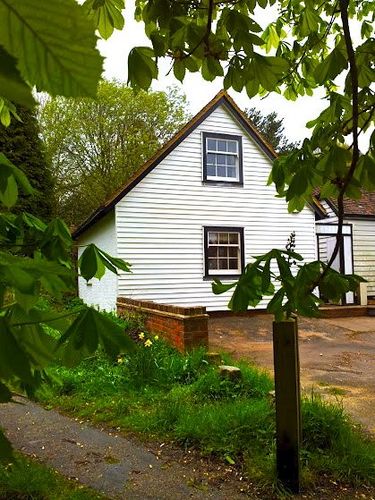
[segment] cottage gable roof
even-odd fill
[[[150,172],[179,144],[217,108],[223,105],[242,126],[268,157],[273,160],[278,156],[270,143],[268,143],[265,139],[225,90],[222,90],[205,106],[179,131],[166,143],[148,160],[142,165],[128,181],[87,218],[73,233],[73,238],[77,238],[104,216],[111,211],[118,202],[130,191]]]

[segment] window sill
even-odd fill
[[[240,278],[241,274],[229,274],[221,275],[217,274],[219,275],[207,275],[203,276],[203,281],[213,281],[214,279],[227,280],[235,280]]]
[[[220,186],[237,187],[242,187],[244,186],[243,182],[237,181],[229,181],[211,180],[203,180],[202,183],[204,185]]]

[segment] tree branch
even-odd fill
[[[352,112],[353,126],[352,130],[353,142],[353,150],[351,163],[348,171],[342,182],[337,200],[338,212],[338,224],[336,244],[331,257],[314,288],[324,279],[335,260],[343,243],[344,204],[344,199],[347,188],[353,177],[359,159],[358,130],[359,108],[359,101],[358,96],[359,92],[358,77],[358,71],[350,30],[348,16],[348,8],[349,0],[339,0],[339,5],[345,40],[349,63],[349,71],[352,94]]]

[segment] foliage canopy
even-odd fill
[[[279,118],[276,112],[272,112],[264,115],[259,109],[253,107],[245,110],[245,112],[257,129],[261,132],[263,136],[273,147],[278,154],[284,154],[292,151],[298,147],[298,142],[290,142],[284,132],[283,118]]]
[[[21,195],[15,208],[17,212],[28,212],[45,220],[50,220],[52,216],[53,206],[53,184],[50,170],[46,160],[43,144],[39,136],[39,128],[37,120],[33,111],[23,106],[18,105],[16,109],[19,120],[14,118],[8,127],[0,127],[0,151],[5,154],[8,160],[19,166],[28,178],[35,191],[34,196],[23,196]]]
[[[87,217],[122,185],[134,172],[145,161],[185,123],[188,118],[185,108],[185,97],[175,89],[171,89],[167,92],[148,92],[142,91],[136,94],[123,84],[116,82],[100,81],[96,99],[84,98],[67,99],[62,97],[43,99],[39,111],[39,119],[48,160],[50,163],[55,185],[56,203],[56,215],[64,218],[65,222],[72,225],[77,225]]]

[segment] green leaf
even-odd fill
[[[32,194],[34,191],[24,173],[9,161],[3,153],[0,153],[0,199],[7,208],[12,207],[17,202],[18,196],[18,183],[22,188],[26,194]]]
[[[87,308],[79,314],[79,315],[60,339],[59,344],[63,352],[63,361],[68,366],[74,366],[87,356],[93,353],[100,344],[108,355],[114,356],[122,352],[133,350],[134,344],[121,328],[109,318],[92,308]]]
[[[18,189],[17,184],[13,175],[11,175],[6,178],[6,183],[3,188],[2,179],[0,182],[0,200],[5,206],[9,208],[15,205],[17,201],[18,197]]]
[[[150,87],[152,80],[157,78],[158,72],[156,63],[153,58],[154,54],[152,49],[148,47],[135,47],[130,51],[128,59],[128,83],[134,87],[146,90]]]
[[[340,48],[336,47],[327,57],[325,57],[321,63],[319,63],[315,70],[314,75],[317,83],[322,84],[328,80],[333,80],[347,67],[348,63],[345,51]]]
[[[213,293],[217,295],[220,294],[224,293],[237,285],[237,282],[236,282],[229,284],[224,284],[218,279],[214,279],[214,280],[212,283],[212,289]]]
[[[87,10],[88,14],[94,21],[96,27],[97,27],[102,38],[107,39],[111,36],[115,28],[121,30],[124,26],[124,18],[121,12],[125,7],[124,0],[86,0],[82,6]]]
[[[317,31],[320,23],[320,18],[318,14],[314,10],[309,8],[305,8],[303,12],[302,12],[300,28],[300,32],[303,37],[309,36],[312,33]]]
[[[56,218],[50,222],[44,232],[43,238],[40,243],[40,249],[44,257],[51,261],[55,261],[64,265],[67,267],[71,267],[71,254],[70,254],[72,243],[72,238],[69,230],[64,222],[60,219]]]
[[[31,384],[33,379],[31,373],[29,360],[24,351],[19,344],[9,326],[4,318],[0,316],[0,343],[1,347],[0,352],[0,377],[8,380],[15,376],[19,377],[24,382]]]
[[[267,311],[275,315],[275,320],[278,321],[282,319],[283,315],[282,309],[282,305],[285,294],[285,290],[282,288],[280,288],[273,297],[268,304],[267,309]]]
[[[38,369],[47,367],[54,359],[54,355],[57,345],[57,341],[43,330],[40,324],[36,324],[32,325],[27,325],[13,329],[16,337],[19,343],[27,354],[34,367],[37,367]]]
[[[46,230],[47,226],[42,220],[29,213],[25,212],[23,212],[21,216],[23,221],[25,225],[38,231],[43,232]]]
[[[105,272],[105,267],[101,257],[98,250],[94,244],[89,244],[85,249],[82,254],[78,262],[79,269],[82,276],[84,278],[88,281],[94,277],[101,279]]]
[[[132,265],[120,258],[114,257],[110,255],[101,249],[98,249],[99,252],[101,256],[103,262],[106,267],[111,270],[111,271],[116,273],[116,270],[111,269],[107,264],[106,260],[107,261],[112,264],[112,266],[125,272],[131,272],[130,268],[131,266]],[[102,258],[104,257],[105,259]]]
[[[219,60],[211,56],[208,56],[203,60],[202,65],[201,72],[204,79],[208,81],[212,81],[218,76],[223,76],[224,72]]]
[[[0,43],[18,62],[18,67],[24,80],[53,95],[76,96],[95,96],[97,86],[102,70],[102,58],[96,48],[96,38],[93,32],[92,22],[88,18],[83,7],[78,5],[74,0],[49,0],[41,5],[38,0],[0,0]]]
[[[256,54],[250,66],[250,71],[253,72],[254,79],[256,79],[261,84],[263,88],[269,91],[274,90],[277,85],[282,77],[289,68],[288,62],[284,59],[280,57],[267,57]]]
[[[35,105],[35,101],[32,95],[31,88],[22,78],[16,66],[16,60],[6,52],[4,48],[0,46],[0,92],[1,96],[13,102],[23,105],[27,107],[31,107]]]
[[[349,281],[342,275],[336,271],[331,268],[323,279],[320,284],[320,290],[322,294],[325,298],[337,301],[341,299],[342,295],[350,290]]]
[[[12,400],[12,394],[8,387],[1,382],[0,383],[0,403],[6,403]],[[1,450],[0,453],[1,455]]]
[[[175,60],[173,67],[174,76],[181,82],[182,82],[185,76],[186,68],[183,60]]]
[[[13,456],[12,447],[10,442],[6,437],[2,431],[0,429],[0,461],[4,462],[8,462]]]

